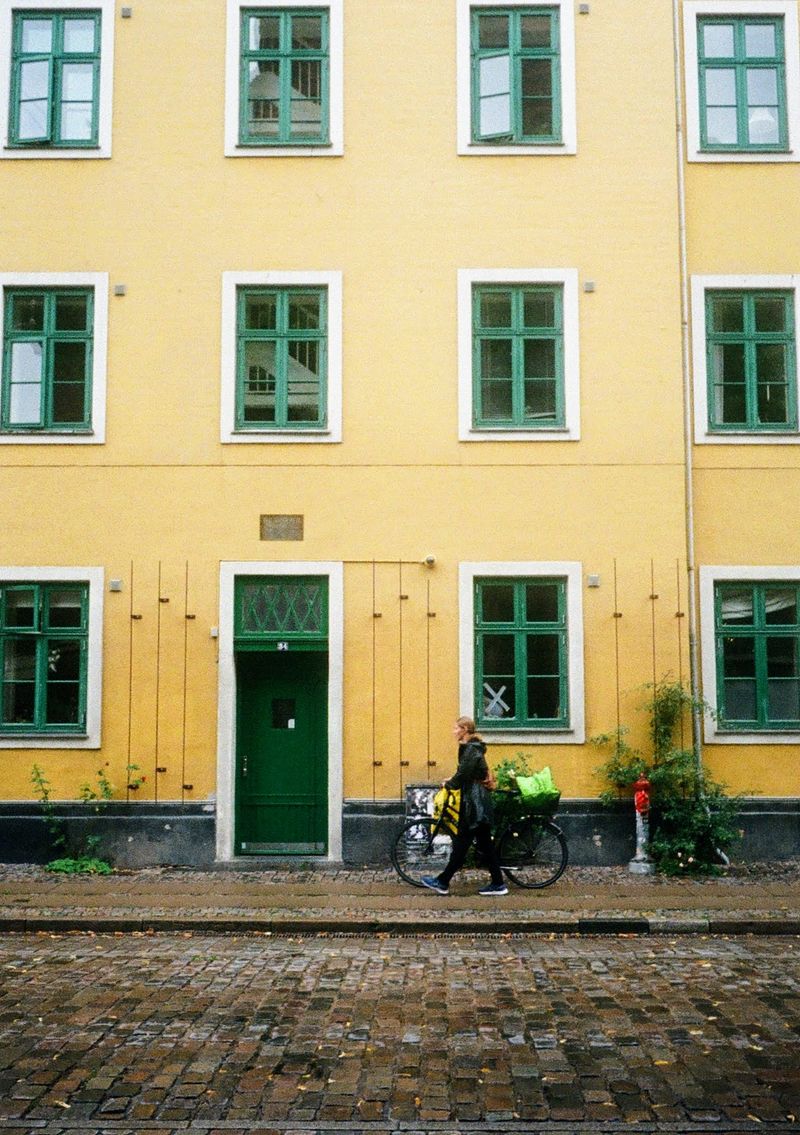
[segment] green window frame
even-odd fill
[[[715,431],[750,431],[764,433],[797,429],[796,358],[794,305],[795,298],[792,290],[745,290],[709,290],[706,294],[706,322],[709,428]]]
[[[329,117],[330,27],[329,10],[325,7],[288,9],[272,8],[248,8],[241,11],[240,133],[240,144],[270,146],[283,145],[326,145],[329,141]]]
[[[567,728],[569,724],[568,641],[566,579],[545,577],[485,577],[476,579],[474,586],[475,650],[475,718],[484,728],[540,730]]]
[[[480,428],[524,429],[529,430],[559,428],[565,425],[563,285],[508,284],[473,286],[473,426]]]
[[[698,49],[701,149],[705,151],[767,152],[788,150],[784,22],[781,16],[737,16],[702,17],[698,19]]]
[[[99,10],[72,9],[61,12],[41,10],[22,10],[13,12],[9,144],[14,147],[94,148],[98,147],[101,50],[101,14]]]
[[[236,425],[239,430],[299,430],[325,428],[327,418],[327,287],[282,286],[278,287],[242,287],[237,290],[237,364]]]
[[[57,582],[40,583],[17,581],[0,585],[0,735],[51,733],[78,734],[85,732],[88,664],[88,617],[89,583]]]
[[[4,302],[1,427],[10,432],[56,431],[77,432],[91,429],[94,303],[93,288],[13,288],[4,289]]]
[[[552,143],[561,141],[561,75],[559,13],[558,7],[535,6],[522,8],[500,6],[496,8],[475,7],[471,13],[471,41],[472,141],[491,143]]]
[[[717,583],[715,589],[716,672],[719,722],[724,728],[735,730],[795,730],[800,728],[800,583],[779,581]]]

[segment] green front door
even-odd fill
[[[327,719],[328,651],[304,651],[295,653],[279,650],[236,651],[237,703],[236,854],[272,854],[322,855],[327,853]]]

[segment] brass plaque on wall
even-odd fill
[[[260,540],[287,541],[303,541],[304,519],[303,515],[277,515],[269,514],[260,516]]]

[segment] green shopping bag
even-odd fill
[[[516,782],[526,808],[533,811],[551,814],[555,812],[561,797],[561,793],[554,784],[550,767],[545,767],[530,776],[516,776]]]

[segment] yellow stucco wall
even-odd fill
[[[69,796],[102,765],[119,788],[132,760],[147,777],[136,799],[203,799],[216,789],[216,640],[220,560],[345,561],[344,795],[397,797],[404,782],[446,771],[452,761],[451,720],[459,712],[457,567],[460,561],[578,561],[602,583],[584,592],[587,737],[617,725],[617,705],[643,741],[640,686],[656,676],[687,674],[686,605],[680,310],[671,5],[608,0],[576,19],[578,155],[546,158],[458,157],[455,136],[455,5],[449,0],[345,0],[345,156],[338,158],[225,158],[223,152],[225,21],[222,2],[137,0],[132,19],[116,22],[113,159],[106,161],[0,161],[0,271],[106,271],[128,294],[110,298],[106,444],[99,446],[4,446],[0,455],[0,510],[4,564],[101,564],[124,591],[105,595],[103,741],[101,751],[4,751],[1,795],[26,798],[32,762],[44,768],[58,795]],[[580,279],[581,441],[544,443],[459,443],[457,427],[456,284],[458,268],[576,268]],[[224,445],[220,443],[220,308],[223,271],[341,270],[344,290],[343,442],[333,445]],[[760,504],[774,474],[795,509],[784,468],[792,454],[706,448],[698,457],[698,560],[760,562],[759,539],[778,538],[787,514],[774,509],[774,529]],[[694,271],[791,270],[784,234],[747,233],[750,255],[736,247],[719,214],[739,212],[760,181],[758,170],[691,170],[690,244]],[[593,795],[598,754],[589,744],[543,748],[567,796]],[[800,780],[763,763],[755,787],[741,750],[723,755],[717,746],[710,758],[733,786],[777,794],[800,791]],[[298,512],[306,518],[303,544],[260,541],[259,515]],[[374,641],[372,560],[408,560],[402,642],[395,566],[381,564],[376,582],[386,612]],[[721,499],[744,520],[746,553],[719,516]],[[774,171],[787,210],[794,171]],[[428,552],[437,556],[433,570],[418,564]],[[800,560],[784,543],[781,562]]]

